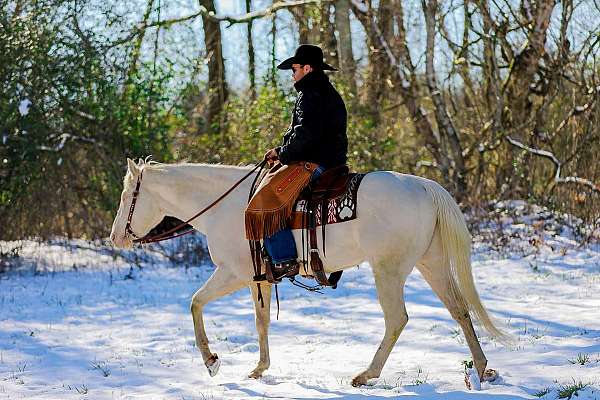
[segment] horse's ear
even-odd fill
[[[132,174],[136,174],[138,170],[138,168],[136,164],[132,159],[128,158],[127,159],[128,169]]]

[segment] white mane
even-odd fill
[[[139,158],[137,165],[141,171],[158,171],[183,178],[187,176],[192,177],[196,177],[199,170],[208,170],[214,174],[218,174],[222,172],[226,173],[235,171],[246,172],[254,167],[253,165],[237,165],[239,166],[225,164],[195,163],[186,162],[176,163],[162,163],[150,159],[151,155],[145,159]],[[134,186],[136,182],[136,180],[129,169],[124,178],[124,187],[127,191]]]

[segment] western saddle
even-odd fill
[[[356,190],[364,174],[350,173],[348,166],[344,165],[325,170],[319,178],[305,187],[296,200],[295,210],[289,220],[289,224],[292,229],[302,229],[302,253],[299,263],[295,263],[291,272],[287,270],[282,275],[276,270],[268,256],[260,244],[255,241],[251,241],[255,271],[254,281],[259,282],[279,283],[283,277],[288,277],[293,281],[295,275],[299,273],[305,277],[313,278],[322,286],[327,286],[335,289],[343,271],[332,272],[329,277],[325,274],[317,243],[317,228],[321,227],[323,250],[325,255],[325,226],[329,223],[341,222],[355,218],[356,214],[354,209],[352,215],[348,215],[344,218],[339,220],[331,216],[336,200],[348,195],[351,189],[349,185],[355,181],[351,195],[356,199]],[[301,273],[300,264],[304,266],[304,273]],[[260,273],[262,269],[260,264],[264,265],[264,273]],[[305,243],[309,245],[305,249]]]

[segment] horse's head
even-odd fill
[[[135,237],[140,238],[144,236],[155,226],[162,220],[165,215],[158,203],[155,195],[148,187],[148,183],[144,184],[143,178],[148,172],[144,173],[146,163],[142,160],[136,165],[134,161],[128,159],[128,170],[124,179],[124,188],[121,195],[119,208],[112,226],[110,238],[115,247],[128,248],[132,247]],[[134,194],[139,181],[139,192],[135,201]],[[134,205],[132,211],[132,201]]]

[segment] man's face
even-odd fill
[[[297,82],[302,79],[305,75],[309,73],[313,70],[311,66],[310,65],[292,64],[292,70],[293,78],[294,82]]]

